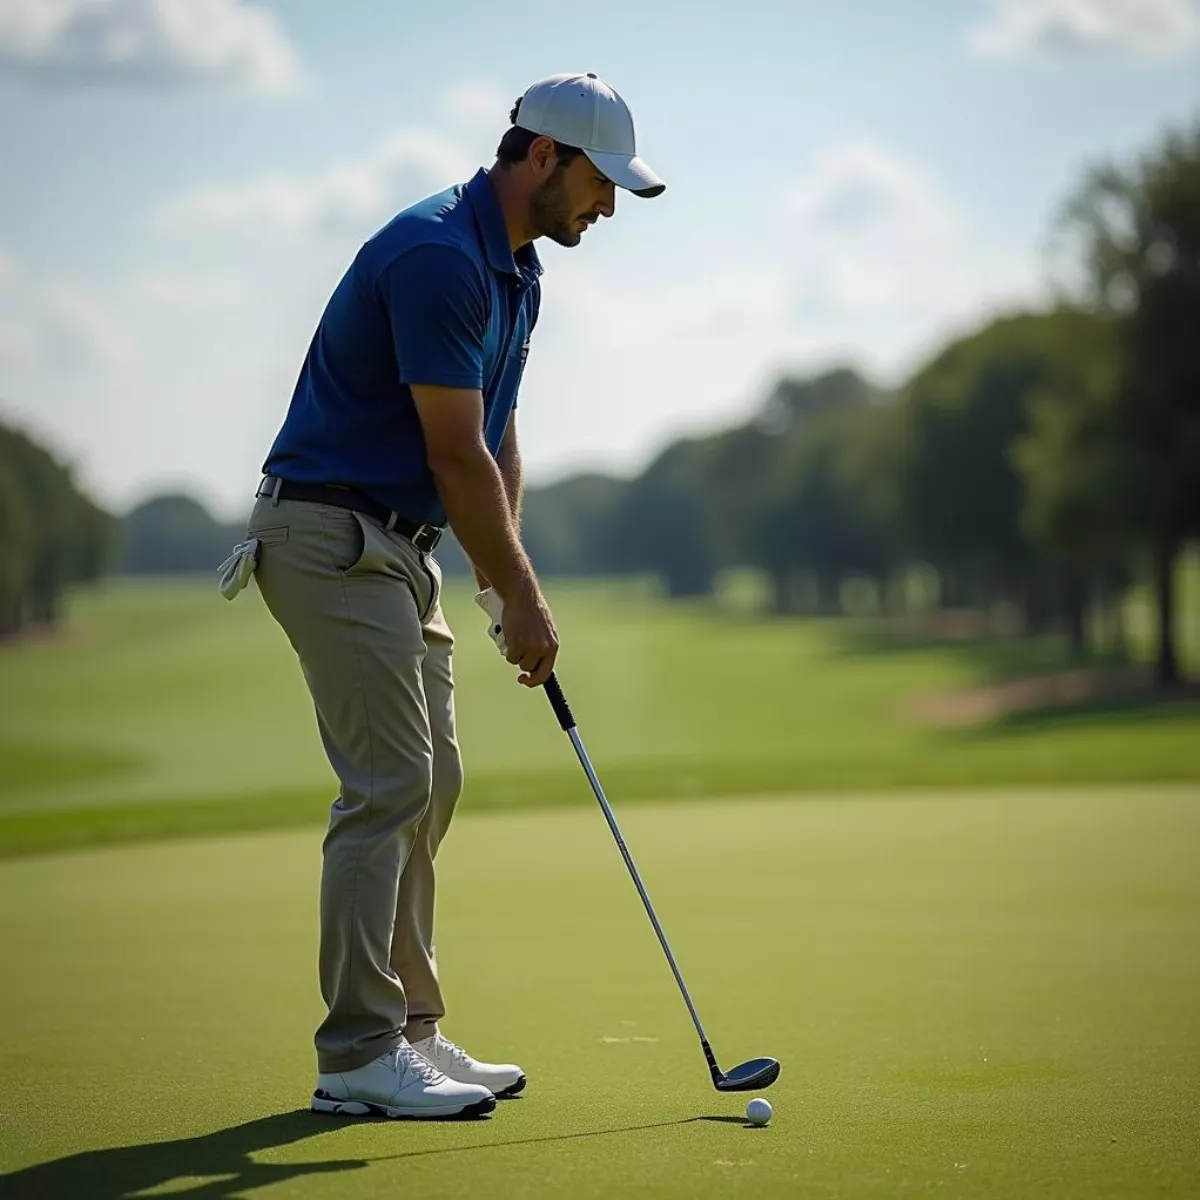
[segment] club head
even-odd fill
[[[770,1058],[758,1058],[741,1064],[722,1074],[714,1073],[713,1080],[716,1090],[724,1092],[735,1092],[765,1089],[775,1082],[781,1072],[781,1065],[777,1060]]]

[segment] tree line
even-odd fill
[[[79,490],[68,468],[43,447],[18,429],[0,425],[0,637],[9,636],[32,624],[56,621],[65,588],[74,583],[96,580],[108,569],[116,540],[116,521]]]
[[[771,603],[779,612],[841,612],[849,584],[870,589],[878,609],[902,608],[915,564],[933,569],[942,606],[984,609],[1000,602],[1018,610],[1031,631],[1062,626],[1082,648],[1089,612],[1105,614],[1119,630],[1117,601],[1136,574],[1153,578],[1158,611],[1160,680],[1177,679],[1172,583],[1181,549],[1200,534],[1200,122],[1166,136],[1139,161],[1125,168],[1106,166],[1087,174],[1056,227],[1072,274],[1059,303],[1045,311],[1007,314],[944,346],[895,391],[882,391],[849,368],[779,381],[751,420],[715,434],[674,441],[633,479],[589,473],[527,492],[522,533],[537,568],[547,576],[658,575],[672,597],[706,596],[727,568],[756,567],[770,583]],[[156,497],[124,517],[115,560],[110,520],[76,492],[67,472],[46,453],[11,431],[0,444],[0,603],[7,626],[53,616],[64,583],[95,576],[111,561],[126,572],[211,571],[243,533],[243,525],[222,526],[186,496]],[[450,574],[467,568],[451,537],[440,555]]]

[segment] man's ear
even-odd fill
[[[548,136],[539,136],[531,143],[528,156],[536,176],[539,180],[551,174],[557,165],[554,140]]]

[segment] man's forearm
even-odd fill
[[[514,437],[506,436],[501,445],[496,461],[503,483],[505,495],[514,528],[519,538],[521,509],[523,493],[522,466],[519,451]],[[490,585],[490,580],[488,575],[474,558],[468,554],[480,590],[486,590]]]
[[[533,570],[519,540],[507,484],[497,461],[482,447],[479,452],[466,454],[431,465],[440,496],[455,535],[476,571],[481,587],[494,586],[503,599],[534,580]]]
[[[519,450],[514,437],[510,435],[505,438],[500,448],[497,461],[504,485],[514,526],[519,532],[522,500],[522,465]]]

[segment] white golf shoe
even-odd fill
[[[413,1048],[437,1069],[458,1083],[485,1086],[498,1098],[515,1096],[526,1087],[526,1077],[519,1067],[511,1064],[493,1064],[476,1061],[467,1053],[439,1032],[432,1037],[413,1043]]]
[[[313,1112],[357,1116],[375,1113],[391,1118],[441,1118],[459,1116],[479,1116],[494,1111],[496,1098],[485,1085],[451,1080],[403,1040],[395,1049],[360,1068],[347,1072],[319,1074],[311,1105]]]

